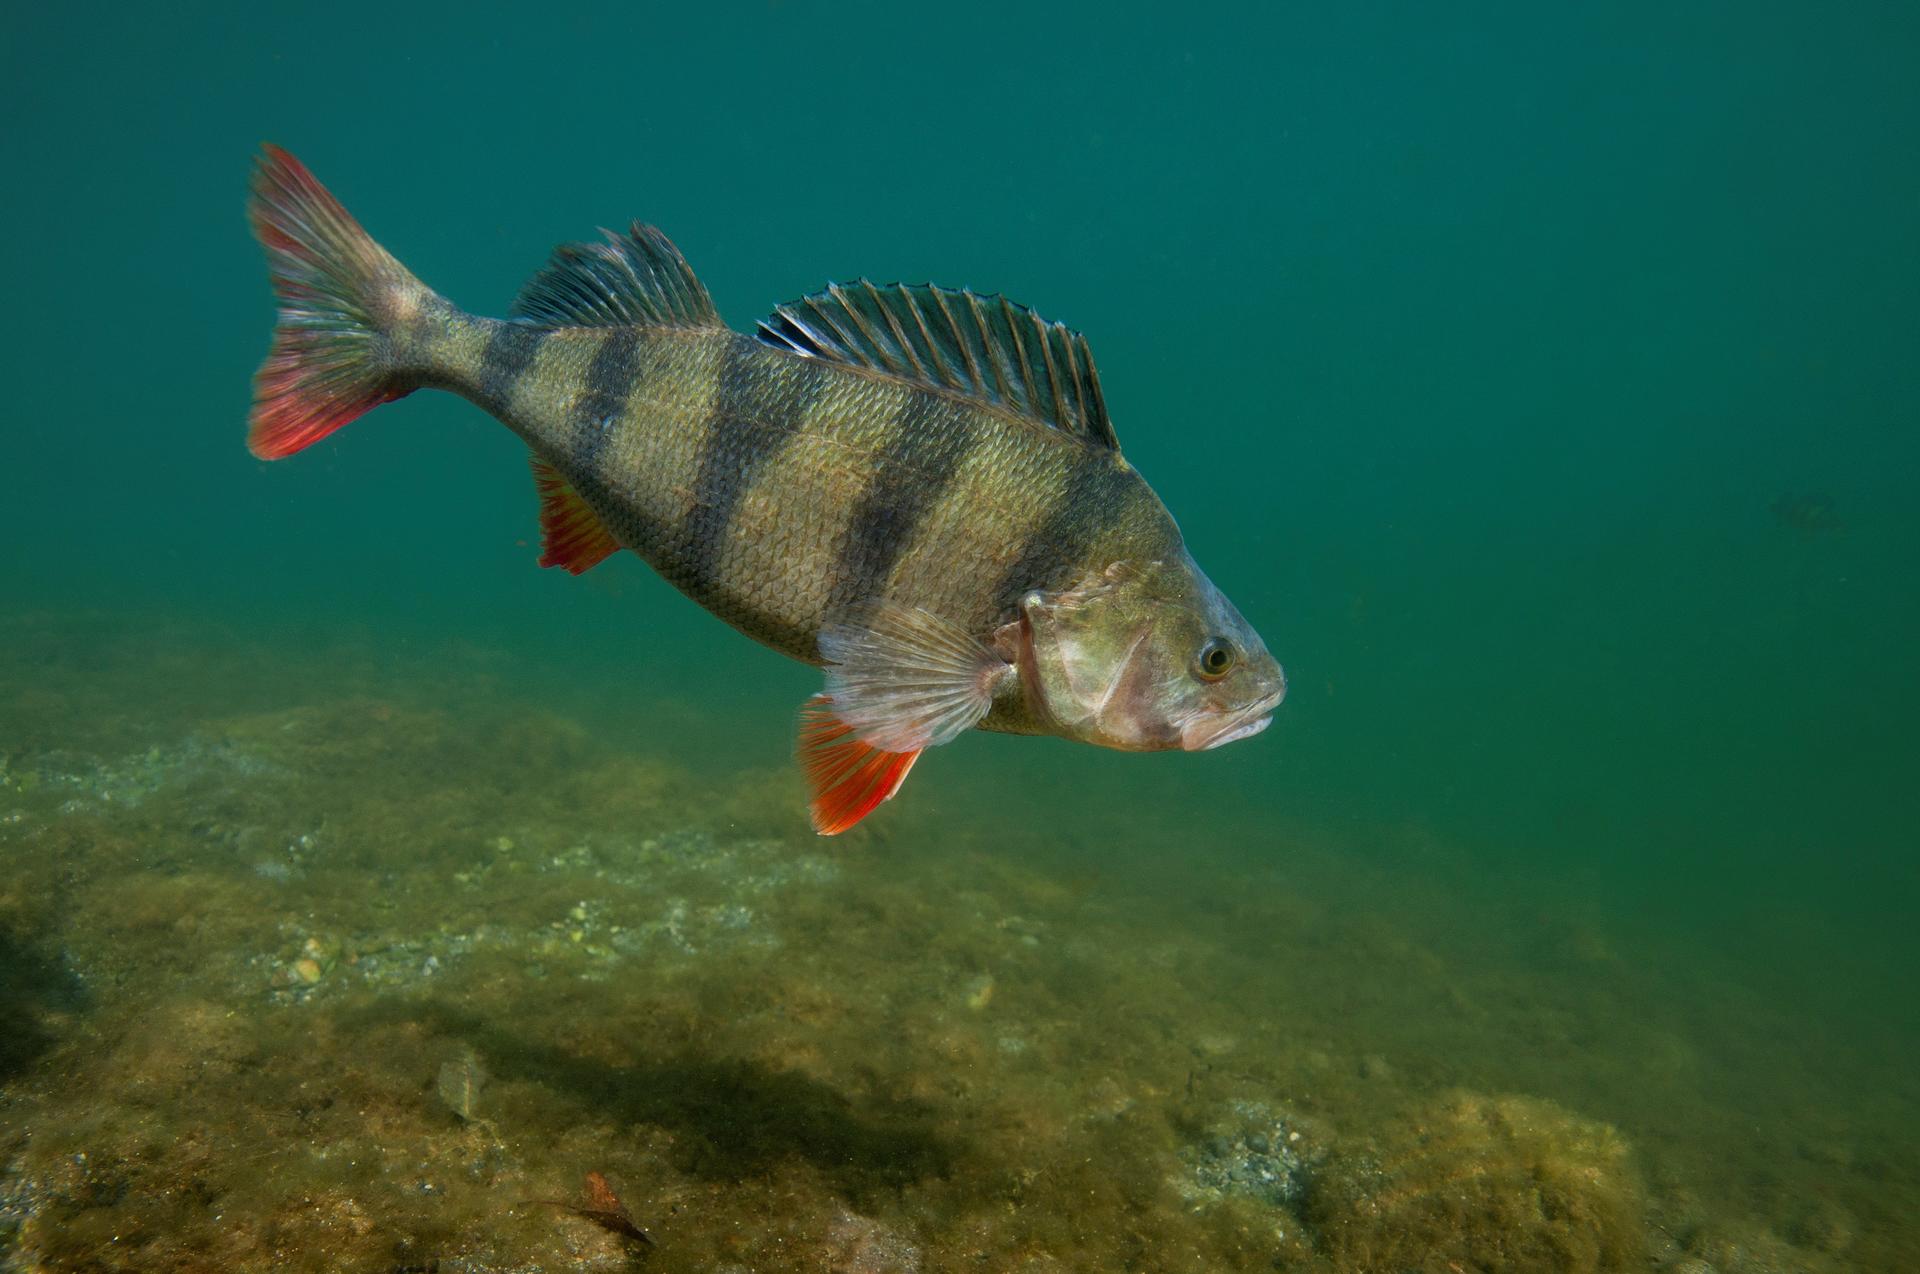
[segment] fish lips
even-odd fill
[[[1181,747],[1187,751],[1210,750],[1232,742],[1259,734],[1271,724],[1273,713],[1285,695],[1284,682],[1278,690],[1236,711],[1206,714],[1188,722],[1181,730]]]
[[[1227,729],[1218,731],[1195,747],[1195,743],[1183,741],[1186,750],[1210,750],[1231,742],[1256,735],[1271,725],[1272,717],[1270,712],[1251,720],[1244,721]]]

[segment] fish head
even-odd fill
[[[1287,689],[1283,670],[1254,629],[1184,553],[1177,561],[1118,562],[1078,585],[1057,593],[1033,592],[1022,598],[1019,617],[1009,627],[1030,709],[1053,733],[1121,750],[1203,750],[1255,734],[1265,728]]]

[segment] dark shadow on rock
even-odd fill
[[[617,1065],[536,1043],[447,1007],[388,1004],[368,1009],[362,1021],[422,1021],[436,1033],[473,1046],[494,1078],[531,1081],[576,1099],[616,1125],[652,1124],[675,1131],[674,1167],[701,1179],[735,1181],[763,1175],[782,1159],[799,1158],[823,1173],[838,1193],[854,1203],[950,1172],[957,1149],[934,1131],[933,1111],[923,1103],[886,1097],[853,1098],[816,1079],[744,1060],[709,1057],[689,1052]]]
[[[80,982],[62,963],[43,954],[11,931],[0,930],[0,1081],[24,1072],[56,1042],[42,1022],[49,1010],[70,1011],[82,1007],[85,996]]]

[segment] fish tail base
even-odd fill
[[[264,146],[253,175],[249,212],[253,231],[265,249],[279,310],[272,348],[255,377],[248,445],[261,459],[278,459],[298,452],[380,404],[403,396],[421,385],[423,378],[396,355],[407,333],[431,310],[446,308],[445,303],[379,246],[298,159],[276,146]]]

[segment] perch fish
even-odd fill
[[[688,264],[660,231],[638,223],[603,242],[560,246],[501,320],[468,314],[435,293],[380,247],[292,154],[268,145],[255,167],[249,212],[279,301],[278,328],[256,382],[248,445],[265,460],[295,454],[374,407],[427,387],[462,394],[516,432],[530,448],[546,564],[580,574],[622,548],[635,552],[684,593],[748,637],[824,671],[824,689],[801,709],[797,753],[811,786],[812,825],[824,835],[844,832],[897,792],[919,755],[971,729],[1058,736],[1123,750],[1207,749],[1260,732],[1284,695],[1285,676],[1259,636],[1192,560],[1172,516],[1122,453],[1083,337],[1001,297],[926,285],[837,284],[776,309],[750,336],[729,330]]]

